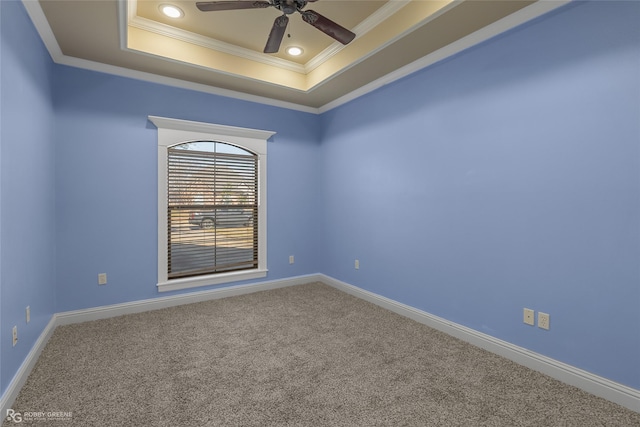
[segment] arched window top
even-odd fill
[[[150,116],[149,120],[158,127],[158,291],[170,291],[267,277],[267,211],[266,207],[267,169],[267,140],[276,132]]]
[[[244,148],[226,142],[216,141],[191,141],[187,142],[179,143],[169,147],[172,149],[176,149],[194,151],[206,153],[233,154],[240,155],[256,156],[256,154]]]
[[[149,120],[157,126],[158,130],[158,145],[166,148],[189,141],[225,141],[226,144],[242,147],[260,156],[266,156],[266,141],[273,136],[276,132],[253,129],[235,127],[198,122],[189,121],[153,116],[149,116]]]

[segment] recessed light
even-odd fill
[[[286,51],[289,55],[294,56],[298,56],[302,54],[303,53],[303,49],[299,47],[293,46],[286,48]]]
[[[184,12],[179,8],[176,6],[168,4],[162,4],[159,6],[159,10],[165,15],[171,18],[180,18],[184,16]]]

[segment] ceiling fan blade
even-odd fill
[[[249,0],[246,1],[242,0],[225,0],[223,1],[197,2],[196,4],[197,8],[201,11],[212,11],[235,10],[243,9],[264,8],[272,6],[272,5],[269,1]]]
[[[280,45],[284,36],[289,20],[288,15],[281,15],[275,19],[274,23],[271,30],[266,44],[264,49],[264,53],[275,53],[279,51]]]
[[[312,10],[306,10],[300,12],[304,21],[318,29],[341,43],[345,45],[351,42],[355,37],[354,33],[320,14]]]

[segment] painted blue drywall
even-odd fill
[[[319,117],[302,113],[70,68],[52,65],[20,3],[2,1],[1,7],[2,30],[0,160],[0,328],[1,388],[3,392],[52,313],[156,297],[156,130],[146,119],[154,115],[278,131],[269,146],[268,189],[269,279],[321,272],[639,389],[640,260],[640,124],[640,37],[635,25],[640,15],[638,3],[593,3],[572,5]],[[550,313],[552,329],[547,332],[521,324],[523,306]],[[32,324],[21,328],[19,346],[10,347],[10,326],[24,321],[24,306],[34,309]],[[110,284],[98,288],[96,275],[107,271]],[[352,268],[355,257],[361,260],[361,270]],[[288,265],[288,255],[296,256],[296,264]]]
[[[268,280],[317,272],[316,242],[319,218],[319,203],[316,196],[319,185],[319,119],[317,115],[273,107],[57,65],[54,69],[56,126],[56,219],[58,312],[157,297],[157,128],[146,119],[150,115],[276,131],[268,145],[267,190],[268,246]],[[97,275],[100,271],[108,274],[108,286],[97,286]],[[295,255],[295,264],[289,265],[289,255]]]
[[[640,389],[640,102],[640,2],[595,2],[571,5],[322,115],[322,136],[323,258],[321,271],[339,279],[627,385]],[[523,307],[551,314],[551,331],[545,331],[522,323]],[[353,269],[355,258],[360,259],[360,270]]]
[[[0,389],[3,393],[21,364],[51,318],[55,307],[55,239],[54,156],[52,133],[51,74],[52,62],[23,7],[22,3],[13,1],[1,1],[1,38],[2,70],[0,80],[1,90],[0,183],[0,262],[2,266],[0,273],[0,346],[1,370]],[[18,345],[12,346],[11,329],[15,324],[18,328]],[[29,305],[31,309],[31,323],[26,323],[25,309]]]
[[[3,119],[2,110],[3,99],[2,92],[3,85],[2,82],[3,69],[2,65],[2,54],[4,42],[1,40],[3,39],[1,31],[2,15],[2,8],[0,5],[0,168],[2,164],[2,123]],[[0,341],[2,337],[3,324],[2,319],[2,247],[2,197],[1,193],[2,183],[2,179],[1,168],[0,171]],[[6,387],[4,385],[2,378],[3,378],[2,371],[2,351],[0,347],[0,396],[2,396]]]

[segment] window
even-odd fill
[[[179,144],[168,148],[168,191],[167,221],[168,279],[191,277],[228,271],[237,271],[258,268],[258,156],[239,147],[216,141],[198,141]]]
[[[167,291],[266,277],[266,142],[273,132],[240,128],[150,116],[149,118],[158,128],[158,290]]]

